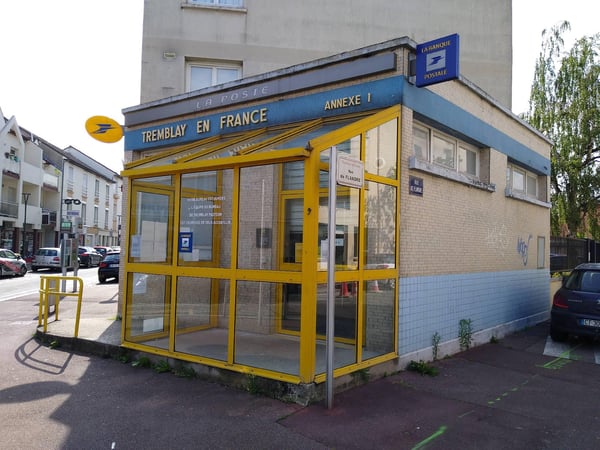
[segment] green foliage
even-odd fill
[[[195,378],[197,375],[196,371],[192,368],[193,367],[183,365],[179,365],[173,369],[173,375],[174,373],[177,377],[188,378]]]
[[[421,360],[418,362],[411,360],[407,367],[407,370],[412,371],[418,372],[422,375],[437,376],[439,372],[437,368],[428,364]]]
[[[252,394],[256,395],[261,394],[262,390],[261,391],[260,385],[256,376],[252,374],[247,374],[246,391]]]
[[[170,372],[171,368],[169,364],[166,360],[161,360],[153,366],[153,369],[158,373],[163,373]]]
[[[458,336],[461,350],[465,350],[469,349],[472,343],[472,336],[473,332],[472,327],[472,319],[461,319],[459,322],[459,331]]]
[[[152,364],[150,359],[148,357],[142,356],[137,360],[133,361],[131,365],[134,367],[140,367],[146,368],[151,367]]]
[[[432,338],[432,349],[433,359],[434,361],[438,359],[439,345],[441,338],[441,337],[438,332],[435,332]]]
[[[600,197],[600,92],[600,34],[578,39],[570,50],[565,51],[563,35],[570,30],[570,24],[565,21],[542,34],[543,43],[536,65],[528,112],[524,117],[530,124],[548,137],[553,143],[551,154],[551,229],[553,235],[568,235],[600,239],[600,216],[598,210],[598,201]]]
[[[366,383],[369,381],[370,377],[369,369],[368,368],[364,368],[350,374],[354,380],[357,380],[362,383]]]

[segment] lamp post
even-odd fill
[[[26,236],[27,214],[27,206],[29,198],[31,194],[29,193],[25,193],[25,192],[21,194],[23,199],[24,205],[24,211],[23,232],[23,239],[22,256],[24,259],[27,255],[26,254]]]

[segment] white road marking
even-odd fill
[[[546,342],[544,350],[543,355],[548,356],[567,359],[571,359],[570,352],[576,349],[572,347],[567,343],[554,342],[548,335]],[[600,365],[600,349],[597,344],[594,347],[594,362]]]

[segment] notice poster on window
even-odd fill
[[[142,222],[141,239],[141,245],[140,254],[142,261],[166,261],[167,239],[167,224],[162,222],[144,221]]]

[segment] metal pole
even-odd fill
[[[29,193],[22,193],[22,197],[24,202],[24,212],[23,233],[23,245],[22,249],[21,256],[24,260],[27,257],[26,252],[26,235],[27,213],[27,208],[28,200],[31,194]]]
[[[336,214],[337,200],[336,183],[337,161],[337,149],[334,145],[330,150],[329,182],[328,217],[328,290],[327,303],[326,326],[326,352],[327,356],[326,365],[326,378],[327,406],[329,410],[333,407],[334,367],[334,345],[335,291],[335,249],[336,227]]]
[[[61,261],[62,275],[63,277],[67,275],[67,268],[65,264],[66,256],[66,239],[68,239],[68,233],[62,233],[63,212],[64,196],[64,187],[65,167],[66,157],[62,157],[62,175],[61,182],[60,205],[60,218],[59,235],[62,234],[62,238],[60,243],[61,253]],[[66,292],[66,280],[62,279],[61,292]]]

